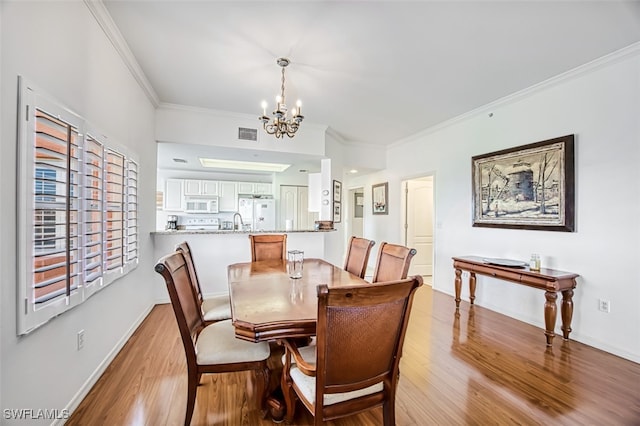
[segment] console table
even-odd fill
[[[546,301],[544,307],[546,345],[550,347],[555,336],[555,328],[557,312],[556,300],[558,291],[562,293],[562,299],[561,310],[563,338],[568,340],[571,329],[571,323],[573,312],[573,290],[576,286],[576,279],[579,275],[574,273],[566,272],[545,268],[535,271],[530,270],[528,266],[520,268],[501,266],[489,263],[479,256],[464,256],[460,257],[453,257],[453,264],[455,271],[455,296],[456,310],[459,310],[462,281],[462,271],[469,271],[470,304],[474,305],[476,284],[476,274],[488,276],[527,286],[544,290]]]

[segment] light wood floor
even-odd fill
[[[602,425],[640,425],[640,365],[573,341],[564,342],[557,336],[551,349],[546,348],[543,330],[464,302],[457,317],[453,298],[423,286],[417,293],[404,347],[396,406],[398,425]],[[169,305],[159,305],[153,310],[69,420],[67,425],[179,425],[183,423],[186,397],[186,365],[176,323]],[[270,418],[262,420],[247,402],[246,389],[247,373],[204,375],[198,392],[192,425],[272,425]],[[329,423],[336,425],[381,425],[381,408]],[[312,424],[310,416],[300,404],[296,410],[295,425]]]

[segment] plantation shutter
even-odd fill
[[[104,189],[103,185],[104,165],[104,145],[97,139],[89,133],[85,137],[84,145],[83,196],[82,204],[83,210],[83,256],[84,262],[83,269],[84,277],[83,281],[86,288],[90,292],[94,291],[102,284],[103,266],[103,229]]]
[[[127,160],[126,197],[126,263],[137,262],[138,258],[138,198],[137,194],[138,180],[138,167],[137,163],[131,160]]]
[[[78,197],[79,191],[78,128],[38,108],[35,113],[35,146],[33,150],[34,173],[33,178],[34,185],[32,193],[33,207],[32,238],[33,255],[31,300],[36,306],[69,296],[78,289],[79,282]]]
[[[125,244],[124,209],[125,202],[124,195],[124,156],[111,149],[107,148],[106,153],[105,172],[106,194],[106,215],[105,226],[106,230],[105,245],[105,267],[107,272],[122,268],[124,264],[124,248]]]

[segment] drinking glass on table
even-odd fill
[[[299,250],[289,250],[287,256],[287,268],[290,279],[291,278],[297,279],[302,277],[303,266],[304,258],[304,252]]]

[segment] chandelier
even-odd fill
[[[290,60],[286,58],[278,58],[276,62],[282,68],[281,73],[281,91],[280,95],[276,96],[276,107],[272,114],[273,117],[271,119],[266,115],[267,101],[262,101],[263,115],[258,118],[262,121],[264,130],[269,134],[275,135],[276,138],[282,138],[285,134],[292,139],[295,135],[304,117],[301,113],[301,103],[299,99],[296,104],[297,108],[293,108],[289,116],[285,100],[285,68],[290,64]]]

